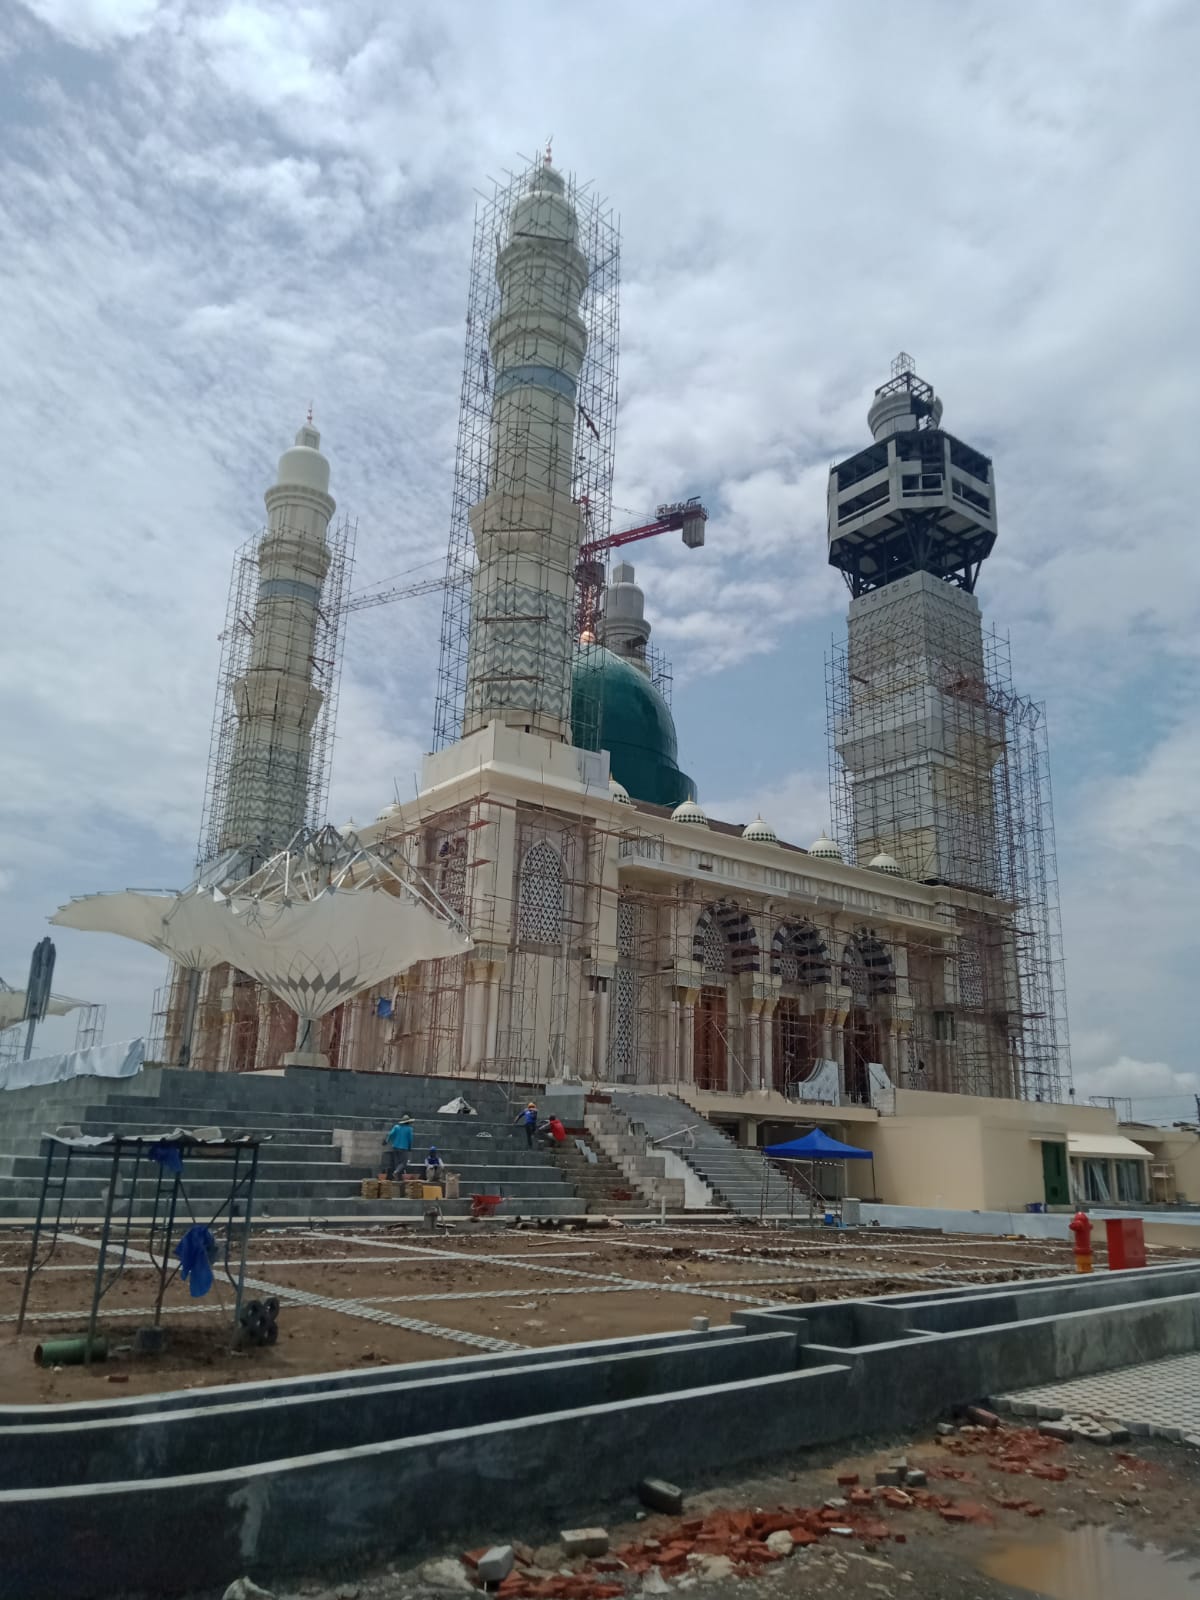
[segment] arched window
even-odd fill
[[[694,959],[699,960],[704,975],[724,976],[728,973],[730,965],[730,948],[724,932],[710,910],[706,911],[698,923],[693,943]]]
[[[438,892],[449,909],[461,916],[465,908],[466,868],[466,839],[461,836],[442,840],[438,848]]]
[[[772,943],[772,973],[785,984],[809,985],[828,982],[830,974],[828,954],[825,945],[815,927],[809,922],[784,923],[775,933]]]
[[[522,868],[518,912],[518,938],[523,942],[559,944],[563,936],[564,891],[562,862],[557,852],[546,841],[540,841],[527,852]]]
[[[881,940],[869,930],[861,930],[848,941],[844,952],[841,969],[841,983],[850,989],[855,1004],[864,1004],[873,997],[895,993],[895,976],[891,960]]]
[[[731,901],[721,900],[708,907],[696,923],[692,943],[692,959],[707,971],[734,974],[759,971],[759,949],[754,925],[746,912]]]

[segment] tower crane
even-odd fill
[[[680,531],[686,548],[698,548],[704,544],[707,512],[697,495],[690,499],[659,505],[652,520],[582,543],[575,569],[577,634],[594,631],[598,617],[605,576],[602,552],[669,531]],[[446,586],[445,576],[437,576],[379,590],[354,593],[344,602],[343,610],[349,613],[436,591]]]
[[[582,543],[575,569],[577,638],[589,633],[594,635],[604,584],[605,573],[602,552],[670,531],[681,531],[684,546],[691,549],[703,546],[708,512],[697,495],[689,499],[660,505],[651,521]]]

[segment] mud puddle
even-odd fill
[[[985,1574],[1020,1591],[1052,1600],[1126,1600],[1138,1594],[1153,1595],[1154,1600],[1200,1600],[1200,1559],[1165,1552],[1148,1545],[1138,1545],[1113,1528],[1089,1527],[1057,1530],[1051,1537],[1011,1544],[988,1555],[980,1564]]]

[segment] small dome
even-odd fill
[[[742,831],[742,838],[757,842],[777,842],[777,836],[774,830],[762,819],[761,815],[757,815],[754,820],[745,826]]]
[[[708,821],[706,815],[695,801],[689,799],[681,803],[672,813],[672,820],[679,822],[708,828]]]
[[[380,812],[377,816],[376,821],[381,822],[386,822],[398,817],[403,809],[399,803],[394,803]]]
[[[626,788],[614,778],[610,776],[609,783],[610,796],[615,802],[627,806],[633,806],[633,802]]]
[[[843,862],[844,858],[840,849],[823,831],[819,838],[809,847],[809,853],[813,858]]]
[[[898,877],[902,876],[901,870],[893,857],[885,852],[880,852],[869,863],[870,868],[879,872]]]

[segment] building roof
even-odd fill
[[[609,751],[611,772],[635,802],[648,801],[670,809],[695,798],[695,784],[677,765],[677,737],[670,709],[645,672],[629,661],[596,644],[581,644],[576,650],[573,667],[571,709],[573,736],[577,748]]]

